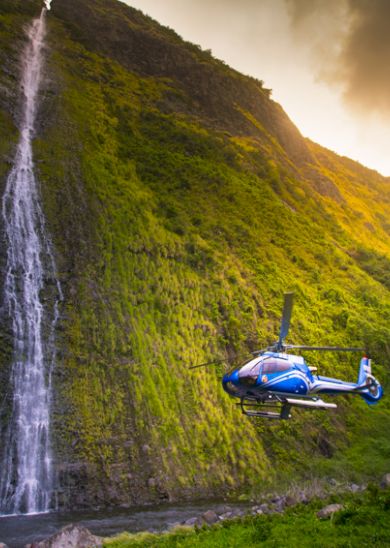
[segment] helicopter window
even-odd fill
[[[275,359],[276,360],[268,361],[268,360],[263,363],[263,366],[262,373],[266,374],[266,373],[270,374],[278,372],[286,371],[291,368],[291,365],[289,361],[285,360]]]
[[[239,372],[239,377],[257,377],[259,374],[260,369],[262,362],[259,358],[255,358],[255,359],[252,358],[242,366]]]

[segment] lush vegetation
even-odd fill
[[[131,535],[124,534],[112,539],[107,539],[104,545],[111,548],[162,547],[183,548],[195,546],[209,548],[228,547],[273,547],[294,548],[298,546],[314,548],[337,547],[351,548],[361,546],[363,542],[372,547],[381,547],[390,545],[390,491],[381,492],[373,485],[366,493],[347,497],[335,496],[329,502],[343,503],[344,508],[333,515],[331,519],[319,519],[316,512],[324,507],[324,501],[317,500],[307,505],[301,505],[290,508],[285,513],[242,518],[223,522],[210,528],[206,526],[194,529],[183,527],[172,532],[159,535],[147,533]]]
[[[54,379],[55,447],[61,467],[64,502],[79,504],[129,502],[247,491],[288,480],[292,472],[308,478],[318,474],[371,477],[386,470],[390,453],[389,410],[385,400],[376,408],[368,408],[362,400],[343,399],[335,413],[296,413],[292,423],[271,424],[246,420],[222,390],[219,380],[223,367],[189,373],[187,366],[222,356],[232,363],[276,338],[284,292],[291,289],[297,294],[290,340],[298,342],[366,345],[374,359],[375,375],[388,383],[390,296],[388,283],[390,196],[387,179],[303,139],[260,83],[241,76],[139,13],[112,0],[56,0],[49,18],[47,73],[40,114],[40,129],[34,144],[45,212],[56,250],[59,274],[64,292],[58,336],[59,360]],[[359,358],[345,355],[314,355],[309,358],[325,374],[355,379]],[[11,30],[22,32],[21,3],[3,3],[0,37],[7,44]],[[3,101],[1,130],[3,167],[16,129]],[[150,50],[158,39],[161,66],[148,66]],[[32,6],[41,7],[39,1],[28,3],[23,22],[31,15]]]

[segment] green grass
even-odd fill
[[[210,527],[203,527],[198,529],[180,528],[168,533],[158,535],[146,533],[132,535],[124,534],[112,539],[106,539],[104,546],[112,548],[160,547],[169,548],[203,547],[207,548],[230,547],[263,547],[294,548],[298,547],[357,547],[363,545],[381,547],[390,546],[390,491],[379,491],[374,487],[364,494],[333,497],[330,502],[340,502],[344,505],[344,509],[333,515],[332,519],[320,520],[315,514],[330,501],[317,500],[307,505],[298,505],[287,510],[282,514],[265,515],[253,517],[246,517],[229,521]]]

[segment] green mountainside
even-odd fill
[[[293,421],[275,424],[245,418],[220,386],[221,367],[189,371],[188,366],[221,356],[233,359],[276,340],[284,291],[294,291],[296,299],[289,341],[304,344],[365,345],[373,358],[374,372],[387,389],[390,352],[390,180],[303,138],[260,81],[242,75],[139,12],[115,0],[54,0],[48,19],[46,72],[34,150],[47,225],[53,240],[64,297],[57,337],[59,352],[54,378],[53,441],[59,480],[59,505],[126,504],[240,493],[284,481],[326,474],[353,478],[384,473],[390,456],[390,412],[386,399],[371,409],[359,398],[340,398],[336,412],[295,412]],[[41,9],[41,0],[2,0],[0,9],[0,180],[3,188],[17,138],[19,58],[24,41],[23,28]],[[360,356],[312,353],[306,358],[324,374],[355,381]],[[0,401],[7,400],[10,349],[9,330],[3,319],[0,361]]]

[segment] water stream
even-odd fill
[[[136,507],[127,510],[123,509],[114,509],[82,511],[61,513],[53,512],[39,515],[4,517],[0,518],[0,542],[4,542],[11,548],[21,548],[30,543],[36,542],[54,535],[63,527],[71,523],[81,525],[87,528],[94,534],[105,537],[109,537],[124,531],[132,532],[147,531],[160,532],[166,530],[174,524],[180,523],[190,518],[199,516],[204,512],[211,509],[220,514],[228,509],[225,502],[209,500],[205,502],[174,504],[169,504],[156,506]],[[250,505],[246,503],[229,503],[229,509],[243,510],[248,513]]]
[[[7,259],[4,286],[4,303],[10,318],[13,340],[13,359],[10,382],[10,391],[13,395],[11,413],[6,426],[2,425],[4,434],[1,445],[2,457],[0,472],[0,514],[44,512],[50,510],[54,482],[50,438],[51,374],[55,358],[54,330],[58,317],[58,301],[61,297],[61,290],[56,275],[56,269],[50,240],[45,227],[45,221],[40,204],[39,187],[34,171],[32,141],[34,137],[39,94],[44,58],[43,53],[46,28],[45,21],[46,11],[44,7],[40,17],[32,22],[27,31],[28,40],[22,58],[21,86],[23,99],[20,121],[20,135],[13,167],[8,177],[2,203],[2,216],[7,245]]]

